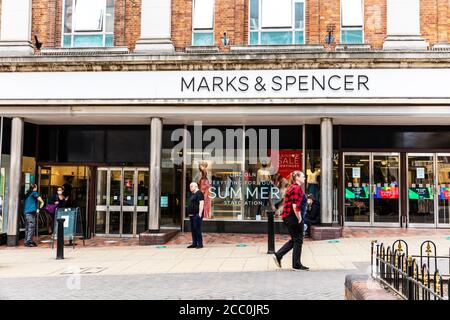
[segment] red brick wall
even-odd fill
[[[40,41],[48,48],[57,47],[61,47],[62,20],[63,0],[33,0],[32,5],[32,36],[37,35]],[[140,35],[140,16],[141,0],[115,0],[115,22],[114,24],[115,46],[127,46],[131,49],[133,49],[137,40]]]
[[[387,31],[387,0],[365,0],[364,8],[365,20],[364,33],[365,37],[364,42],[371,44],[373,49],[382,49],[384,40],[385,40]]]
[[[226,31],[232,45],[246,45],[248,41],[248,10],[249,0],[216,0],[215,15],[215,42],[222,50],[221,38]],[[327,25],[334,25],[334,33],[335,43],[340,43],[340,0],[305,0],[306,8],[305,26],[306,27],[306,44],[324,44],[324,40],[327,33]],[[32,36],[37,35],[40,41],[44,43],[44,47],[59,47],[61,42],[62,4],[64,0],[32,0]],[[421,0],[421,32],[430,44],[450,41],[450,0]],[[115,46],[127,46],[132,50],[140,35],[140,22],[141,0],[115,0]],[[365,24],[364,28],[365,42],[371,44],[373,49],[381,49],[386,35],[386,0],[365,0]],[[192,29],[192,0],[172,0],[172,39],[177,50],[182,51],[186,47],[191,45]]]

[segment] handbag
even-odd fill
[[[58,206],[57,204],[47,204],[44,208],[44,210],[50,214],[54,214]]]

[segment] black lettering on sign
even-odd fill
[[[331,76],[328,80],[328,85],[331,89],[336,91],[341,89],[341,87],[340,86],[336,87],[333,87],[331,81],[335,78],[337,78],[339,81],[341,78],[341,77],[337,75],[335,75]]]
[[[370,90],[367,84],[369,80],[368,76],[364,75],[359,75],[358,78],[358,88],[359,92],[361,90],[361,86],[364,86],[368,92]]]
[[[308,91],[308,88],[306,87],[304,87],[308,85],[308,76],[299,76],[299,90],[302,91]]]
[[[283,79],[279,76],[274,76],[272,79],[272,84],[273,82],[272,89],[272,90],[276,91],[280,91],[282,89],[282,85],[279,81],[278,83],[277,80],[280,81]]]
[[[286,85],[285,90],[288,91],[290,86],[294,85],[296,82],[296,78],[293,76],[286,76],[286,82],[285,80]]]
[[[205,77],[202,77],[202,78],[199,85],[197,89],[197,91],[200,91],[202,89],[207,89],[208,92],[210,92],[210,89],[207,81]]]
[[[235,88],[233,83],[236,79],[236,77],[231,78],[231,80],[227,76],[226,80],[227,78],[226,87],[226,91],[228,92],[230,87],[232,87],[235,93],[237,91],[236,88]]]
[[[223,92],[222,86],[223,80],[221,77],[213,77],[213,92],[217,91],[216,90],[216,86],[221,91]]]
[[[239,90],[242,92],[244,92],[248,90],[249,89],[248,80],[249,80],[248,77],[244,76],[243,76],[239,78],[239,82],[241,85],[239,86]]]
[[[324,92],[326,84],[324,83],[326,83],[325,78],[325,76],[322,76],[321,82],[319,82],[319,79],[314,76],[312,76],[312,89],[314,92],[315,88],[315,84],[317,84]]]
[[[344,78],[344,87],[346,91],[352,91],[355,89],[352,87],[354,82],[353,81],[353,75],[345,75]]]
[[[189,84],[187,83],[184,77],[182,77],[181,80],[181,91],[184,92],[184,89],[188,90],[191,89],[194,93],[195,87],[195,79],[193,76],[189,82]]]

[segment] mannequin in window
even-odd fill
[[[261,218],[261,213],[266,210],[275,210],[275,206],[274,208],[271,197],[272,180],[271,178],[270,167],[266,161],[261,161],[261,168],[258,169],[257,174],[257,179],[258,197],[258,201],[257,220]]]
[[[204,201],[203,216],[204,219],[208,219],[211,218],[211,200],[209,196],[209,189],[211,185],[211,184],[207,176],[207,171],[208,163],[206,162],[203,162],[199,163],[199,169],[201,176],[198,182],[199,190],[203,193],[204,197]]]
[[[314,198],[314,199],[318,199],[319,191],[319,183],[320,169],[316,170],[315,167],[315,163],[311,162],[310,169],[307,170],[307,192],[312,194]]]

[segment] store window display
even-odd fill
[[[320,167],[316,167],[315,162],[312,162],[309,169],[307,169],[307,192],[313,195],[314,199],[318,199],[319,195],[319,191],[320,171]]]

